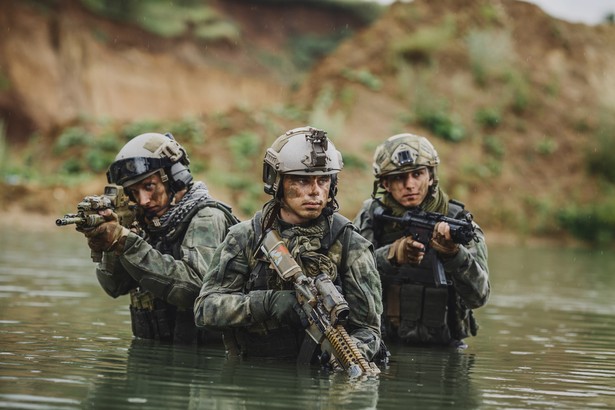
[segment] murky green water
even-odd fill
[[[3,232],[0,241],[0,408],[32,409],[131,408],[302,408],[313,409],[418,408],[422,409],[561,408],[615,408],[615,255],[608,252],[556,249],[489,248],[493,292],[489,304],[476,312],[481,327],[478,337],[467,339],[470,346],[465,352],[392,346],[392,364],[376,379],[350,381],[343,375],[331,375],[279,361],[226,361],[221,345],[204,348],[173,347],[132,340],[126,298],[110,299],[98,286],[85,242],[69,228],[50,232]]]

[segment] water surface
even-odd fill
[[[490,247],[492,294],[489,304],[475,312],[481,327],[477,337],[466,339],[470,347],[464,351],[389,346],[393,354],[390,366],[377,378],[350,380],[343,374],[329,374],[318,369],[297,367],[294,363],[262,360],[226,360],[222,346],[176,347],[131,339],[127,296],[112,300],[98,285],[84,239],[68,227],[52,231],[30,231],[3,233],[0,242],[0,408],[44,409],[121,408],[297,408],[318,409],[419,408],[423,409],[560,408],[615,408],[615,305],[613,300],[615,257],[612,253],[595,250],[503,247]]]

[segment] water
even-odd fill
[[[593,250],[491,247],[492,297],[488,305],[475,312],[481,327],[477,337],[468,339],[469,348],[463,352],[390,346],[393,356],[391,365],[377,378],[350,381],[343,374],[328,374],[313,368],[298,368],[295,364],[276,360],[225,360],[222,347],[172,347],[155,343],[132,340],[126,296],[115,300],[105,295],[96,280],[83,237],[68,228],[42,232],[9,232],[0,238],[0,408],[28,409],[135,408],[195,409],[200,408],[304,408],[308,409],[349,408],[492,409],[615,408],[615,305],[613,301],[615,254]]]

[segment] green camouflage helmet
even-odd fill
[[[275,140],[271,147],[267,149],[264,160],[263,171],[264,192],[274,196],[278,195],[282,175],[286,174],[299,175],[332,175],[331,194],[335,195],[336,175],[343,167],[343,162],[341,154],[327,137],[325,131],[312,127],[307,126],[289,130]]]
[[[390,136],[386,141],[377,147],[374,155],[373,166],[374,176],[378,179],[391,175],[404,173],[418,168],[425,167],[431,168],[435,180],[435,171],[440,161],[437,152],[433,146],[426,138],[412,134],[406,133]]]

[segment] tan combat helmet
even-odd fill
[[[169,181],[169,186],[173,192],[177,192],[187,187],[193,179],[188,166],[190,162],[185,150],[174,138],[171,134],[147,133],[136,136],[124,145],[107,171],[107,182],[127,187],[157,172],[161,172],[161,177],[164,182]]]
[[[263,173],[264,191],[275,197],[280,197],[280,183],[283,175],[287,174],[296,175],[332,175],[330,196],[331,200],[335,196],[337,181],[336,175],[342,170],[343,164],[341,153],[337,151],[333,143],[328,139],[325,131],[308,126],[292,129],[278,137],[267,151],[264,158]]]

